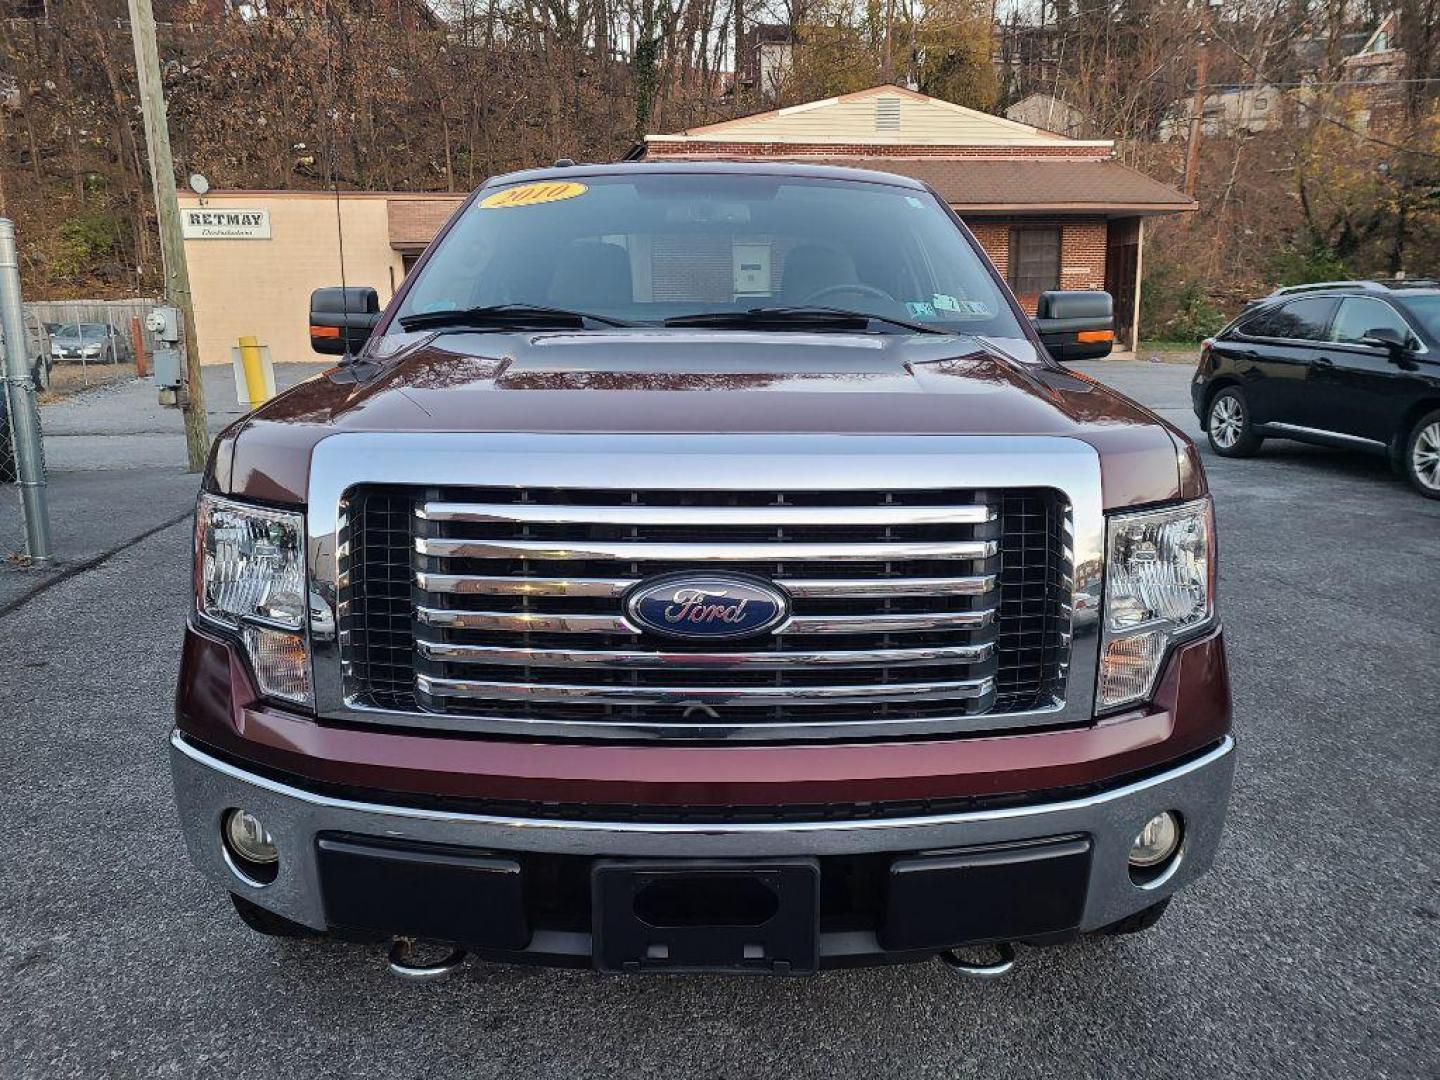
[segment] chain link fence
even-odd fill
[[[26,563],[27,539],[23,489],[19,481],[15,425],[12,421],[17,401],[21,412],[84,390],[137,377],[137,352],[146,372],[155,346],[153,335],[145,328],[145,318],[160,302],[149,297],[118,300],[33,301],[23,305],[26,355],[29,369],[24,378],[11,380],[0,361],[0,564],[20,565]],[[40,411],[42,429],[46,410]]]
[[[145,326],[145,318],[161,302],[150,297],[114,300],[33,301],[24,304],[27,317],[43,326],[48,339],[51,357],[47,380],[41,380],[42,401],[45,393],[59,394],[131,378],[137,373],[137,348],[147,373],[155,345],[153,335]]]
[[[21,487],[18,483],[17,454],[14,439],[14,426],[9,421],[10,402],[15,399],[9,381],[0,369],[0,396],[5,400],[0,405],[0,416],[4,417],[3,429],[0,433],[0,564],[23,565],[27,563],[27,534]],[[32,381],[19,384],[19,394],[28,398],[27,407],[32,407],[36,392]],[[43,443],[41,454],[43,467]]]

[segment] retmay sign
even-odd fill
[[[188,239],[271,239],[269,210],[245,209],[182,208],[182,235]]]

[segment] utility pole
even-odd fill
[[[735,42],[734,65],[734,103],[738,106],[742,99],[742,78],[744,41],[743,14],[743,0],[733,0],[734,34]]]
[[[209,439],[197,334],[181,225],[156,39],[156,30],[151,0],[128,0],[136,63],[138,88],[147,145],[147,152],[158,221],[167,299],[182,312],[186,394],[182,404],[189,471],[203,471],[208,457]]]
[[[1200,146],[1203,124],[1204,103],[1206,98],[1210,58],[1210,12],[1208,3],[1202,10],[1196,65],[1196,85],[1191,110],[1189,136],[1183,189],[1185,194],[1193,198],[1196,191]]]
[[[888,84],[892,83],[894,78],[893,57],[893,24],[894,0],[886,0],[885,15],[885,30],[882,75],[882,82]]]

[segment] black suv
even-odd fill
[[[1203,345],[1192,387],[1193,406],[1215,452],[1228,458],[1254,455],[1267,435],[1386,454],[1422,495],[1440,499],[1440,281],[1415,279],[1404,281],[1343,281],[1288,287],[1250,305],[1229,325]]]

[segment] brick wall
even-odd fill
[[[1011,227],[1016,224],[1035,225],[1059,224],[1061,228],[1060,288],[1065,289],[1105,289],[1107,221],[1099,218],[1029,217],[1021,219],[966,218],[966,222],[1001,274],[1008,279],[1008,264]],[[1033,314],[1038,302],[1038,295],[1022,296],[1018,298],[1026,311]]]
[[[1103,219],[1066,221],[1062,235],[1061,284],[1062,289],[1103,289],[1105,285],[1105,274],[1107,235],[1107,222]]]
[[[1078,145],[957,146],[952,144],[790,143],[730,142],[664,142],[651,140],[646,142],[646,157],[651,159],[702,158],[828,157],[1010,159],[1062,158],[1088,160],[1107,160],[1113,155],[1109,147]]]
[[[1002,277],[1008,278],[1009,237],[1010,221],[1003,219],[967,219],[966,223],[997,268]]]

